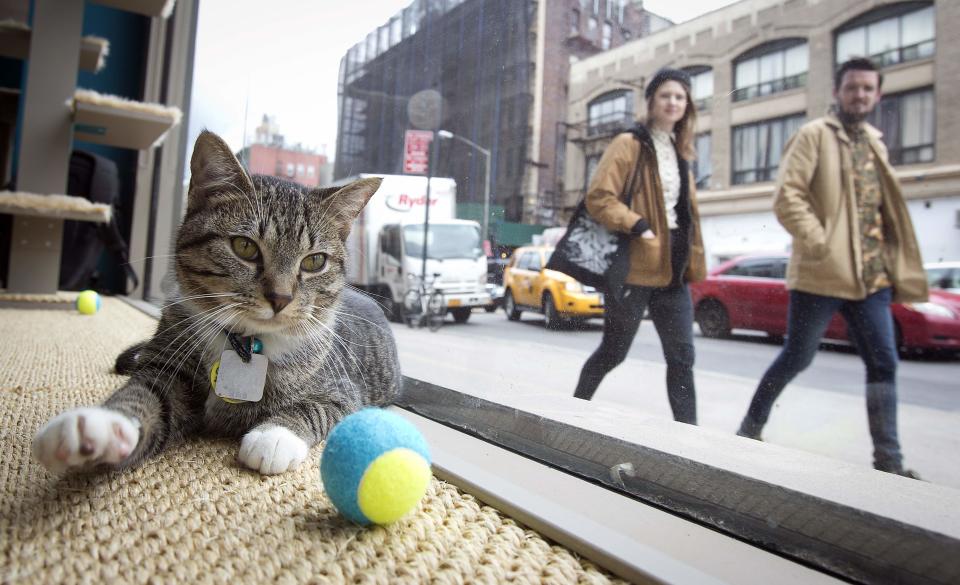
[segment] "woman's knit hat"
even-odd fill
[[[689,74],[681,70],[666,67],[660,69],[652,78],[647,85],[645,89],[645,97],[648,101],[652,97],[660,85],[667,81],[676,81],[682,84],[689,93],[691,86],[691,80]]]

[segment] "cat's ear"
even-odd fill
[[[324,217],[334,223],[340,237],[345,241],[350,231],[353,221],[380,186],[382,179],[378,177],[371,177],[355,181],[324,197],[322,204],[325,209]],[[320,190],[314,193],[320,194]]]
[[[254,189],[250,178],[225,142],[215,133],[203,130],[196,141],[190,163],[191,176],[188,199],[188,210],[200,207],[218,193],[241,191],[247,193],[252,193]]]

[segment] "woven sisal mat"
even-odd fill
[[[434,479],[418,511],[389,527],[357,528],[337,515],[323,492],[318,472],[319,447],[297,471],[269,478],[240,468],[235,461],[237,445],[234,441],[197,441],[172,449],[138,469],[123,473],[54,478],[30,459],[30,442],[36,429],[51,416],[69,407],[100,402],[124,380],[110,372],[114,358],[124,347],[151,334],[156,322],[118,300],[106,298],[101,312],[91,317],[67,310],[0,309],[0,571],[0,583],[143,583],[147,582],[228,583],[419,583],[611,583],[611,576],[446,483]]]

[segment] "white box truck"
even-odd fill
[[[337,181],[335,185],[343,185],[360,178],[381,177],[383,182],[356,219],[346,243],[348,256],[346,270],[348,284],[371,294],[383,307],[389,318],[398,321],[402,318],[402,301],[407,291],[418,286],[421,278],[427,177],[398,175],[362,174]],[[455,219],[456,184],[451,178],[431,178],[426,270],[427,280],[444,293],[447,309],[458,323],[467,322],[473,307],[482,307],[490,304],[490,296],[486,289],[487,265],[480,241],[480,227],[477,222]]]

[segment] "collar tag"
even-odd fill
[[[239,354],[232,350],[226,350],[222,353],[216,377],[215,394],[229,402],[233,401],[256,402],[262,400],[269,361],[263,354],[252,354],[249,361],[245,363]]]

